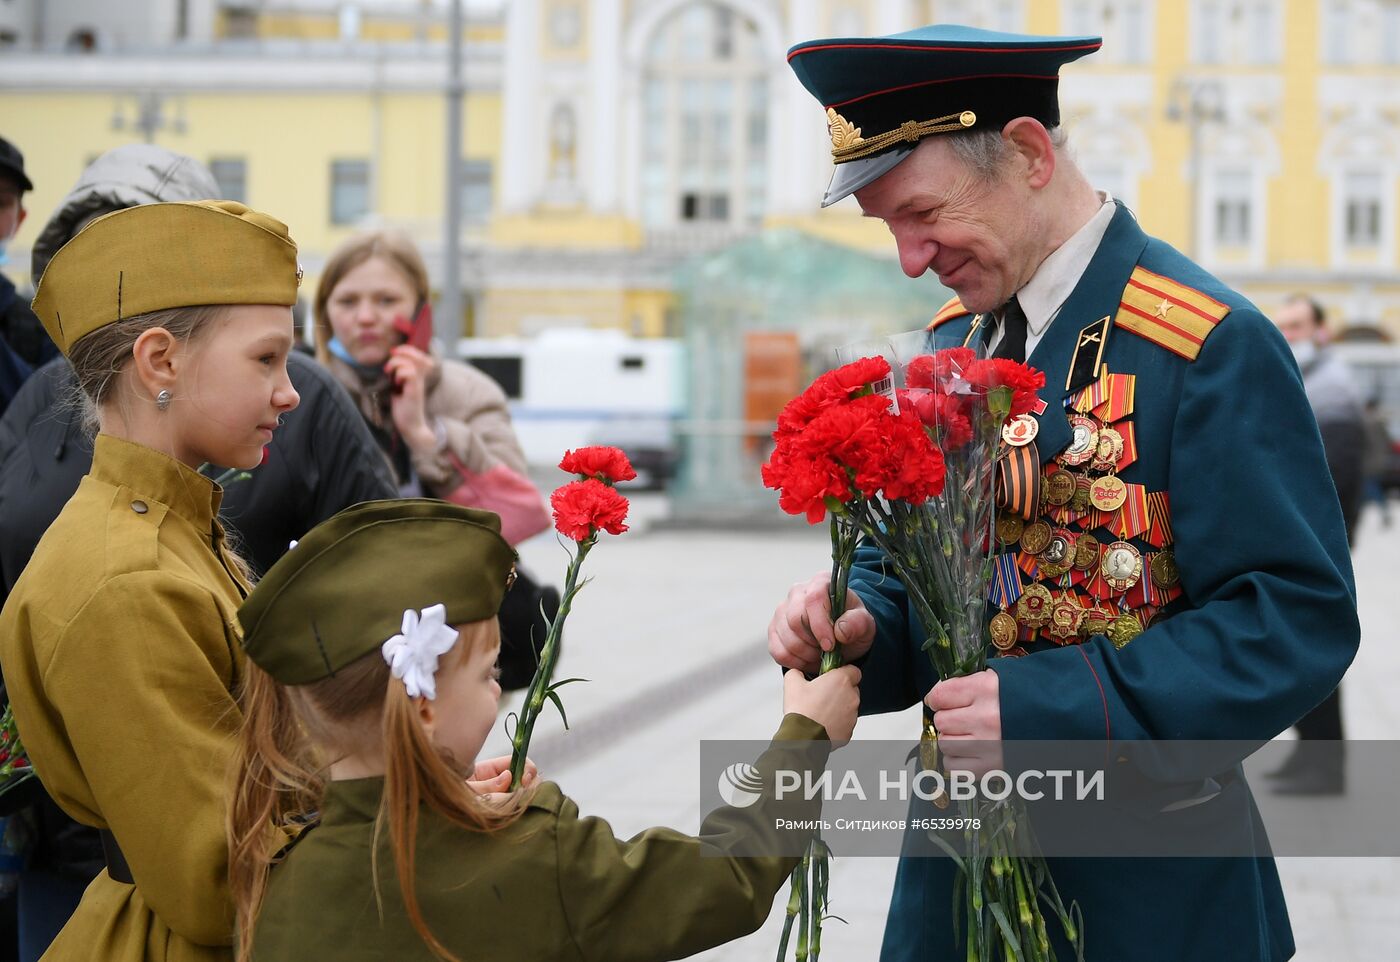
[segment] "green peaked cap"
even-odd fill
[[[238,610],[247,657],[279,682],[293,686],[321,680],[378,648],[401,630],[404,612],[444,604],[448,626],[494,618],[513,579],[517,555],[500,533],[499,515],[429,499],[401,499],[365,502],[346,509],[314,528],[271,567]]]

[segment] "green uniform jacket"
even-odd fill
[[[650,829],[627,841],[618,840],[605,820],[580,817],[577,806],[552,783],[540,784],[528,809],[516,823],[494,835],[462,829],[424,808],[417,846],[417,896],[427,925],[454,954],[465,960],[640,962],[681,958],[755,931],[769,914],[774,895],[796,865],[796,858],[736,856],[733,851],[798,851],[811,829],[782,830],[774,826],[779,818],[817,819],[820,801],[776,802],[772,796],[772,770],[821,771],[829,749],[823,727],[800,715],[789,714],[757,764],[766,788],[756,805],[718,808],[705,819],[697,838],[664,828]],[[383,779],[369,778],[330,783],[319,823],[274,867],[254,938],[255,962],[297,962],[319,958],[340,962],[435,959],[406,918],[386,832],[380,836],[378,898],[372,881],[371,856]]]
[[[232,694],[242,661],[236,614],[244,589],[215,518],[222,492],[196,471],[147,447],[99,434],[90,472],[43,538],[0,614],[0,661],[24,744],[49,794],[76,821],[113,832],[137,884],[121,884],[103,872],[90,884],[79,907],[44,957],[49,960],[205,960],[230,958],[232,931],[224,824],[227,771],[240,714]]]
[[[1136,375],[1136,460],[1120,473],[1123,482],[1166,493],[1181,594],[1159,611],[1147,629],[1120,649],[1101,633],[1060,645],[1043,638],[1027,645],[1029,656],[992,659],[998,678],[1004,740],[1270,739],[1283,731],[1334,689],[1358,649],[1359,629],[1350,559],[1339,504],[1296,365],[1278,331],[1254,306],[1166,244],[1148,237],[1121,205],[1082,278],[1027,361],[1047,375],[1036,445],[1047,464],[1072,441],[1065,405],[1068,376],[1081,329],[1106,316],[1114,318],[1102,357],[1109,372]],[[1270,857],[1250,858],[1050,859],[1050,868],[1065,903],[1077,900],[1085,915],[1086,958],[1094,962],[1177,962],[1217,958],[1277,962],[1292,957],[1294,946],[1277,871]],[[850,583],[877,620],[877,639],[862,667],[862,714],[898,710],[920,702],[935,680],[902,585],[886,573],[878,551],[861,550]],[[885,962],[939,962],[965,958],[950,917],[954,868],[947,858],[906,858],[898,872],[881,959]],[[1223,773],[1224,796],[1180,817],[1195,819],[1253,804],[1239,767]],[[1210,329],[1181,302],[1180,286],[1214,300],[1220,320]],[[1125,308],[1131,279],[1145,277],[1146,310]],[[1049,925],[1058,959],[1074,958],[1055,924]],[[962,339],[971,318],[947,323],[947,334]],[[1121,536],[1107,528],[1095,528],[1101,544]],[[1133,544],[1149,554],[1155,545],[1135,536]],[[1264,857],[1268,843],[1259,831],[1255,848]],[[1195,331],[1196,346],[1173,331]]]

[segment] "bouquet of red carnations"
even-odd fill
[[[920,331],[914,355],[895,369],[882,357],[861,358],[821,377],[780,415],[773,454],[764,471],[764,483],[779,490],[782,509],[818,524],[828,511],[832,515],[833,559],[830,602],[833,621],[842,613],[855,545],[861,536],[882,549],[904,587],[925,632],[924,648],[939,680],[984,669],[990,649],[985,607],[993,572],[995,492],[1003,430],[1014,433],[1036,406],[1044,375],[1018,362],[980,358],[968,347],[929,352],[927,337]],[[1064,909],[1042,859],[1011,856],[1008,841],[1023,820],[1013,804],[969,801],[968,823],[992,827],[977,835],[970,832],[964,854],[931,835],[957,862],[961,875],[959,900],[967,926],[969,960],[1053,958],[1039,900],[1049,903],[1073,943],[1082,946],[1077,908]],[[825,846],[818,840],[796,873],[779,958],[784,955],[794,914],[801,921],[797,959],[819,952],[821,922],[827,907]],[[936,731],[926,721],[920,756],[927,768],[937,766]]]
[[[563,592],[556,615],[551,619],[535,673],[528,688],[512,734],[511,789],[518,788],[523,774],[530,740],[536,722],[546,700],[553,702],[567,730],[567,717],[558,691],[562,686],[584,679],[570,678],[554,683],[553,676],[559,655],[559,638],[575,597],[586,582],[579,579],[582,563],[602,533],[621,534],[627,530],[626,519],[629,503],[615,488],[616,483],[636,479],[636,472],[625,454],[615,447],[594,446],[568,451],[559,464],[560,469],[579,477],[555,490],[551,496],[555,527],[559,535],[573,544]]]
[[[35,777],[35,773],[30,763],[20,738],[11,706],[7,704],[0,719],[0,795],[6,794]]]

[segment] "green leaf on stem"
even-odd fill
[[[565,730],[569,730],[569,725],[564,707],[561,700],[555,690],[552,688],[545,692],[545,696],[554,704],[561,716]]]
[[[1002,933],[1005,946],[1011,951],[1017,960],[1022,960],[1024,956],[1021,950],[1018,937],[1001,905],[997,902],[988,902],[988,906]]]

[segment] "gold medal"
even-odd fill
[[[1078,535],[1075,545],[1074,567],[1080,570],[1090,570],[1099,562],[1099,543],[1093,535],[1086,533]]]
[[[1041,627],[1048,622],[1053,599],[1050,590],[1043,585],[1036,583],[1026,587],[1016,606],[1016,619],[1020,624],[1033,628]]]
[[[1166,549],[1156,554],[1151,561],[1150,570],[1153,583],[1162,588],[1169,589],[1177,586],[1180,582],[1180,574],[1172,549]]]
[[[998,516],[995,527],[997,540],[1004,545],[1011,545],[1017,543],[1020,539],[1025,526],[1024,520],[1018,515],[1005,513]]]
[[[1099,431],[1091,467],[1095,470],[1104,471],[1111,471],[1115,469],[1124,452],[1124,440],[1121,434],[1113,428],[1105,427]]]
[[[1103,512],[1112,512],[1121,508],[1127,499],[1127,487],[1119,478],[1110,474],[1093,481],[1090,490],[1090,503],[1097,510]]]
[[[1047,500],[1051,505],[1062,506],[1068,504],[1073,498],[1076,488],[1076,477],[1071,473],[1062,469],[1053,469],[1048,477]]]
[[[1014,617],[1003,610],[994,615],[990,622],[989,630],[992,643],[997,650],[1004,652],[1009,650],[1016,645],[1019,627]]]
[[[1058,458],[1063,464],[1075,466],[1087,463],[1094,458],[1098,443],[1098,434],[1095,422],[1089,417],[1082,415],[1076,415],[1070,418],[1071,441]]]
[[[1096,605],[1086,610],[1080,625],[1080,635],[1086,638],[1101,634],[1106,635],[1114,617],[1113,613]]]
[[[1021,547],[1027,554],[1036,555],[1045,550],[1049,544],[1052,536],[1052,530],[1049,524],[1043,521],[1037,521],[1025,526],[1020,538]]]
[[[1002,429],[1002,438],[1009,445],[1016,447],[1022,447],[1034,440],[1038,433],[1039,427],[1038,419],[1029,414],[1021,414],[1007,421]]]
[[[1116,648],[1122,648],[1143,632],[1143,628],[1136,615],[1131,612],[1127,612],[1114,619],[1109,627],[1107,635]]]
[[[1042,473],[1039,480],[1039,503],[1044,504],[1049,502],[1049,485],[1048,474]]]
[[[1141,578],[1143,566],[1142,556],[1136,547],[1125,541],[1115,541],[1104,548],[1100,569],[1106,581],[1115,591],[1122,592],[1132,588]]]
[[[1066,592],[1051,606],[1048,632],[1060,644],[1066,644],[1069,639],[1077,637],[1085,612],[1072,592]]]

